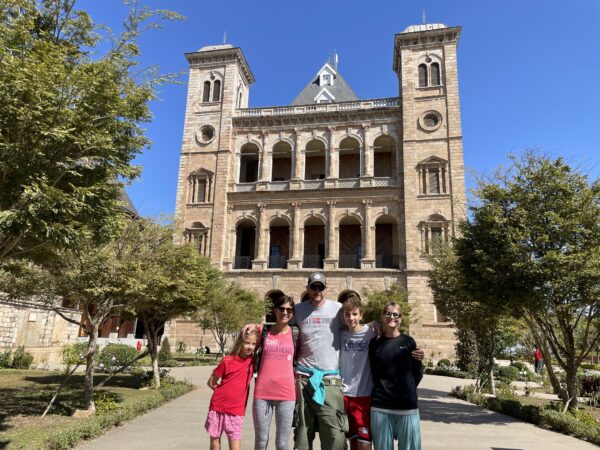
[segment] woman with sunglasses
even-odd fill
[[[371,398],[371,425],[373,437],[374,450],[394,450],[394,439],[398,439],[398,448],[405,450],[421,450],[420,420],[417,402],[417,386],[422,378],[422,363],[411,356],[412,351],[416,349],[416,344],[413,338],[400,332],[399,328],[401,321],[402,313],[400,305],[390,301],[383,308],[382,320],[383,336],[379,339],[372,340],[369,346],[369,359],[371,368],[373,383]]]
[[[255,372],[257,376],[254,392],[253,415],[255,434],[255,450],[266,450],[269,440],[269,430],[273,414],[275,414],[276,430],[275,449],[280,450],[287,450],[291,429],[296,397],[295,389],[293,363],[295,354],[297,330],[288,324],[294,313],[294,304],[292,299],[288,296],[283,295],[273,301],[273,310],[276,320],[274,325],[265,325],[259,329],[261,337],[257,352]]]

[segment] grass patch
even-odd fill
[[[48,415],[43,420],[39,417],[43,412],[55,390],[63,379],[62,373],[18,370],[0,370],[0,449],[60,450],[72,448],[83,440],[96,437],[112,427],[157,407],[169,400],[190,391],[193,387],[189,384],[167,380],[161,390],[139,390],[142,382],[140,378],[130,375],[115,376],[104,388],[96,391],[98,396],[104,399],[105,405],[109,398],[112,406],[92,417],[77,419],[70,417],[74,410],[83,408],[83,375],[74,375],[62,392]],[[96,380],[102,379],[106,375],[95,375]]]
[[[213,353],[206,355],[199,355],[188,353],[172,352],[172,359],[170,360],[171,364],[161,364],[160,367],[182,367],[215,365],[221,358],[220,354]],[[150,367],[152,363],[150,355],[140,359],[137,363],[137,366]]]
[[[597,408],[582,405],[574,412],[563,413],[560,402],[532,397],[519,396],[509,392],[498,392],[496,397],[491,397],[474,392],[474,386],[458,386],[450,393],[456,397],[503,414],[531,423],[544,428],[572,436],[595,444],[600,446],[600,413]]]

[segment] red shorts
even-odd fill
[[[344,396],[344,406],[348,419],[349,425],[349,429],[345,436],[349,439],[357,439],[361,441],[368,442],[372,442],[370,418],[370,407],[371,401],[370,397],[354,397]]]

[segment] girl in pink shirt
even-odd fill
[[[293,330],[288,324],[294,313],[294,302],[289,296],[282,296],[273,301],[273,311],[277,322],[272,326],[261,330],[261,342],[259,346],[257,377],[254,391],[253,414],[255,433],[255,450],[266,450],[269,438],[269,429],[273,413],[275,413],[276,429],[275,450],[287,450],[296,398],[294,381],[293,364],[295,342]]]
[[[240,450],[244,416],[249,388],[253,372],[253,357],[258,338],[258,330],[251,330],[240,334],[230,354],[224,358],[214,370],[207,384],[214,392],[210,403],[208,415],[205,424],[205,428],[210,437],[210,450],[221,450],[220,442],[223,431],[227,434],[230,450]]]

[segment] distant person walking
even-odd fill
[[[535,350],[534,351],[534,370],[536,374],[541,374],[542,372],[544,362],[543,359],[543,355],[539,347],[536,346]]]

